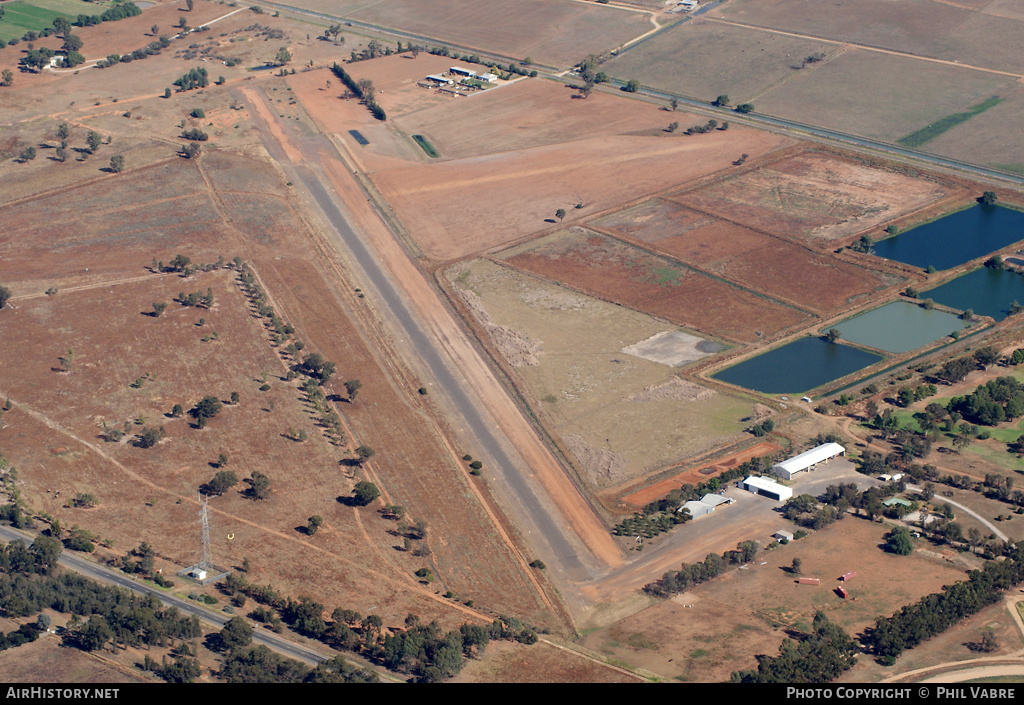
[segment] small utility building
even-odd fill
[[[749,476],[742,483],[742,487],[748,491],[780,501],[788,500],[792,497],[793,493],[792,489],[784,486],[767,477],[755,476]]]
[[[832,457],[845,456],[845,447],[833,442],[823,444],[779,463],[774,466],[772,470],[774,474],[786,480],[791,480],[797,473],[812,469],[820,463],[827,463]]]

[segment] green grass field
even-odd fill
[[[434,158],[439,157],[439,154],[427,138],[422,135],[417,134],[412,136],[413,140],[418,144],[429,157]]]
[[[113,3],[89,3],[78,0],[29,0],[25,2],[10,2],[2,4],[5,11],[0,21],[0,39],[7,41],[13,38],[22,38],[27,31],[38,31],[52,26],[53,20],[61,15],[72,20],[80,14],[99,15]]]
[[[925,127],[897,140],[898,144],[913,148],[920,146],[958,125],[1000,103],[1002,99],[998,96],[993,96],[973,106],[966,111],[948,115]]]

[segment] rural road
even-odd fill
[[[954,507],[963,511],[971,516],[988,528],[1000,539],[1006,542],[1011,542],[1011,539],[997,528],[996,526],[973,510],[947,497],[943,496],[942,501],[949,504]],[[923,492],[922,488],[908,484],[907,489],[918,492]]]
[[[184,613],[196,616],[209,626],[219,629],[231,618],[204,608],[193,602],[148,586],[130,578],[119,572],[96,564],[66,550],[59,556],[59,564],[63,567],[104,584],[120,587],[140,595],[154,595],[165,605],[175,607]],[[298,660],[312,667],[333,657],[323,655],[266,630],[256,629],[253,635],[254,643],[264,645],[284,656]],[[0,536],[4,541],[19,540],[28,545],[34,540],[22,532],[6,526],[0,526]]]

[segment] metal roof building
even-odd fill
[[[710,493],[705,495],[699,500],[691,500],[682,505],[678,511],[680,512],[684,509],[688,510],[692,520],[709,514],[722,504],[730,504],[735,500],[719,495]]]
[[[773,474],[788,480],[798,473],[812,468],[821,462],[825,462],[834,457],[845,455],[845,448],[837,443],[825,443],[779,463],[772,467]]]
[[[779,484],[770,478],[757,476],[749,476],[742,483],[742,487],[747,490],[756,494],[767,496],[780,501],[786,500],[792,497],[793,493],[792,489]]]

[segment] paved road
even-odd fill
[[[361,272],[376,288],[390,316],[417,351],[420,358],[455,407],[454,411],[480,443],[482,448],[496,463],[490,473],[500,473],[520,501],[523,509],[551,549],[544,555],[554,558],[577,579],[586,579],[592,576],[551,516],[544,509],[522,469],[524,463],[508,453],[498,436],[499,431],[490,426],[470,398],[457,372],[438,349],[436,341],[425,332],[364,242],[358,237],[317,174],[306,166],[295,166],[295,172],[322,211]]]
[[[201,621],[219,630],[231,618],[201,607],[194,602],[180,598],[134,580],[122,573],[97,564],[68,551],[62,551],[58,563],[63,567],[102,583],[123,588],[140,595],[155,595],[164,605],[176,607],[183,613],[197,616]],[[258,644],[263,644],[284,656],[298,660],[313,666],[331,659],[274,633],[258,629],[253,636],[253,641]],[[0,536],[4,541],[19,540],[30,545],[33,539],[22,532],[6,526],[0,526]]]

